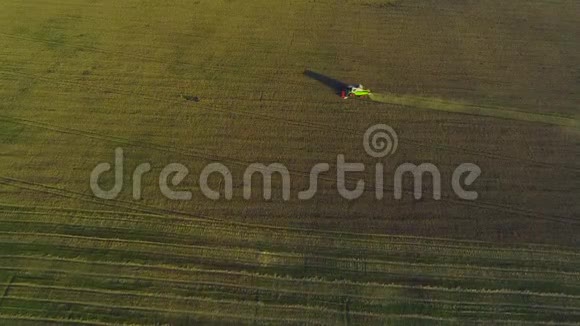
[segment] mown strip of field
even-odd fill
[[[375,294],[374,296],[349,295],[342,292],[340,286],[348,285],[354,293],[359,284],[354,283],[330,282],[339,289],[332,290],[336,295],[329,295],[328,289],[323,287],[321,292],[315,292],[310,288],[318,283],[329,286],[318,280],[279,278],[272,278],[272,281],[292,282],[293,290],[287,291],[276,282],[270,286],[251,283],[251,279],[243,281],[239,279],[226,279],[225,283],[210,281],[201,284],[196,282],[197,277],[191,273],[181,273],[190,280],[176,284],[165,282],[163,278],[157,278],[157,287],[151,278],[127,278],[122,274],[108,274],[95,273],[88,275],[72,271],[70,276],[62,271],[51,270],[42,272],[36,272],[23,269],[19,274],[23,281],[28,280],[38,283],[56,283],[48,276],[53,273],[65,282],[67,286],[38,286],[50,293],[49,297],[54,298],[54,291],[95,292],[115,297],[119,300],[127,300],[131,297],[139,297],[143,299],[158,299],[158,305],[168,304],[164,299],[173,299],[172,307],[185,300],[220,302],[227,298],[231,300],[242,300],[255,299],[264,304],[283,303],[298,309],[306,299],[306,310],[316,309],[338,313],[344,303],[348,302],[353,313],[357,311],[362,315],[372,315],[371,311],[379,315],[426,313],[433,316],[443,316],[450,313],[456,316],[471,317],[482,314],[481,318],[503,318],[511,314],[533,314],[558,321],[558,314],[566,314],[568,319],[578,314],[578,310],[569,306],[574,304],[567,298],[554,298],[562,301],[561,305],[544,305],[536,303],[530,305],[530,298],[525,296],[514,296],[510,299],[503,296],[482,292],[471,296],[472,301],[468,302],[461,301],[470,298],[462,294],[460,290],[449,290],[446,297],[436,294],[416,297],[407,296],[407,291],[393,287],[394,293]],[[24,299],[29,296],[37,297],[31,292],[35,286],[30,283],[14,283],[13,290],[8,298]],[[373,294],[375,287],[383,287],[376,284],[367,284],[368,292]],[[71,299],[65,294],[59,293],[57,300]],[[308,290],[304,291],[293,286],[299,283]],[[224,276],[235,276],[235,273],[223,271]],[[143,306],[150,307],[152,302],[146,301]],[[83,288],[73,287],[75,283],[81,284]],[[166,278],[175,276],[171,274],[162,274]],[[158,295],[170,291],[172,295]],[[169,267],[159,267],[165,272]],[[112,298],[102,299],[112,303]],[[265,276],[255,275],[259,278],[268,278]],[[80,268],[73,264],[70,268]],[[214,274],[220,271],[207,271]],[[136,269],[127,268],[135,273]],[[77,281],[73,280],[76,273]],[[91,295],[91,301],[96,298]],[[97,291],[94,288],[105,290]],[[396,293],[403,296],[392,295]],[[248,277],[252,274],[244,274]]]
[[[115,234],[123,233],[126,240],[162,241],[168,243],[191,245],[205,245],[218,242],[223,246],[232,246],[254,248],[266,245],[272,250],[288,248],[297,253],[310,253],[313,247],[321,254],[339,255],[343,257],[358,257],[362,254],[369,259],[384,258],[393,261],[406,260],[411,255],[417,263],[462,261],[462,263],[478,266],[498,267],[514,265],[518,266],[543,267],[548,269],[575,272],[580,266],[575,265],[578,254],[569,249],[546,246],[514,247],[515,248],[491,246],[485,243],[409,237],[382,237],[340,233],[336,234],[303,230],[278,229],[267,227],[247,226],[236,224],[234,228],[226,223],[196,219],[128,214],[121,218],[118,214],[104,216],[95,212],[55,211],[42,213],[28,210],[18,210],[17,212],[5,211],[0,220],[4,231],[51,232],[64,232],[71,235],[87,235],[105,238],[114,238]],[[105,219],[107,224],[103,225]]]
[[[294,275],[321,275],[370,281],[375,280],[386,282],[400,282],[410,284],[418,282],[433,285],[486,287],[487,282],[494,283],[495,287],[516,289],[522,287],[532,290],[550,289],[572,294],[580,293],[580,274],[537,270],[494,268],[485,268],[460,264],[456,265],[404,263],[352,258],[352,259],[312,255],[304,255],[285,252],[273,252],[203,246],[194,247],[139,241],[119,240],[40,233],[15,233],[9,234],[1,233],[0,242],[12,252],[16,254],[38,254],[42,252],[52,255],[60,253],[69,257],[76,255],[90,255],[95,258],[114,257],[120,261],[124,260],[145,261],[147,257],[153,257],[161,263],[189,266],[219,266],[223,268],[244,269],[269,272],[288,273]]]
[[[559,322],[580,321],[580,276],[577,272],[578,254],[567,248],[532,245],[528,247],[499,247],[481,242],[332,233],[264,227],[232,226],[224,222],[191,219],[151,214],[126,214],[102,211],[79,211],[62,209],[24,208],[3,205],[0,220],[0,236],[1,286],[7,289],[0,306],[2,315],[23,314],[32,318],[65,319],[104,323],[134,322],[138,323],[186,321],[301,324],[307,321],[323,324],[341,324],[347,317],[351,322],[376,324],[388,322],[414,323],[430,321],[451,322],[457,318],[482,322],[518,321],[523,322]],[[534,258],[513,260],[518,254]],[[445,257],[436,263],[434,256]],[[155,235],[147,230],[157,230]]]
[[[239,299],[250,293],[259,293],[261,298],[271,297],[275,300],[283,297],[297,304],[306,295],[310,300],[331,303],[347,299],[352,301],[386,303],[391,301],[420,302],[451,302],[464,305],[479,304],[487,306],[493,305],[523,307],[518,300],[533,302],[533,308],[545,308],[575,311],[580,297],[573,295],[531,292],[512,290],[482,290],[463,288],[448,288],[431,286],[367,283],[344,280],[328,281],[314,277],[298,278],[287,276],[278,276],[245,271],[206,269],[191,267],[174,267],[167,265],[145,265],[132,263],[96,262],[54,257],[28,256],[2,256],[11,265],[0,269],[5,273],[13,275],[17,272],[20,282],[32,282],[47,285],[91,285],[100,288],[149,291],[153,293],[162,293],[165,286],[176,287],[173,293],[181,295],[204,294],[208,295],[220,289],[225,291],[218,297],[225,298]],[[41,266],[51,264],[51,269],[45,270]],[[39,267],[31,268],[25,264],[32,264]],[[459,300],[471,299],[464,302]]]
[[[580,122],[577,118],[548,114],[541,114],[505,107],[496,107],[480,105],[450,100],[408,95],[401,95],[381,93],[371,93],[369,96],[373,101],[410,107],[456,113],[484,116],[505,119],[556,125],[565,127],[580,128]]]
[[[31,121],[24,122],[22,119],[17,119],[0,115],[0,119],[4,119],[27,125],[45,129],[51,132],[60,133],[67,135],[79,136],[110,142],[121,144],[128,146],[136,146],[146,149],[182,155],[208,162],[216,160],[219,161],[247,167],[251,162],[210,154],[209,155],[200,150],[183,149],[172,147],[163,146],[158,144],[132,141],[128,139],[67,128],[61,128],[57,126]],[[579,224],[580,222],[576,217],[548,214],[537,211],[531,211],[525,208],[482,201],[469,201],[459,200],[451,196],[444,196],[440,199],[451,204],[480,209],[487,209],[533,219],[541,219],[558,223],[573,224]],[[59,188],[8,177],[0,176],[0,183],[2,183],[20,188],[30,189],[34,191],[50,193],[60,196],[70,196],[76,199],[81,199],[95,202],[95,198],[85,194],[75,193],[69,193]],[[288,171],[295,176],[309,177],[309,171],[293,170]],[[336,180],[331,177],[325,177],[323,176],[318,178],[322,181],[334,183]],[[384,184],[383,189],[388,192],[392,191],[392,187]],[[365,190],[372,192],[375,191],[374,187],[366,185]],[[356,178],[349,177],[345,180],[349,182],[358,182]],[[403,191],[410,194],[413,191],[409,188],[404,188]],[[129,206],[139,206],[134,203],[130,203]],[[146,212],[152,212],[150,206]],[[175,213],[176,211],[169,211],[163,212]],[[125,208],[128,205],[124,203]]]

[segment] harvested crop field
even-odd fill
[[[6,1],[0,4],[0,324],[327,324],[331,325],[412,324],[580,323],[579,183],[580,5],[577,1],[519,1],[291,0],[278,3],[264,0],[84,1]],[[106,161],[114,168],[118,148],[123,150],[122,188],[114,199],[97,197],[89,178],[97,165]],[[395,129],[398,144],[387,157],[372,157],[363,145],[365,132],[378,123]],[[288,199],[283,178],[272,177],[272,199],[263,199],[261,178],[243,179],[251,163],[283,164],[289,173]],[[423,178],[423,198],[414,198],[413,179],[407,175],[397,187],[396,169],[404,163],[430,163],[440,171],[440,192],[434,175]],[[453,173],[463,163],[478,165],[482,174],[464,188],[478,193],[476,200],[461,199],[453,185]],[[170,199],[160,188],[160,176],[169,163],[181,163],[189,172],[183,179],[169,184],[173,191],[190,192],[190,198]],[[348,174],[343,183],[350,191],[364,180],[361,196],[352,200],[342,198],[337,175],[339,155],[349,162],[363,163],[365,170]],[[227,200],[228,177],[209,176],[208,183],[220,199],[207,198],[199,175],[210,162],[223,164],[232,178],[232,198]],[[360,83],[373,89],[369,98],[342,100],[338,94],[345,85]],[[318,192],[306,201],[299,195],[312,185],[311,168],[327,162],[330,170],[318,176]],[[109,190],[119,183],[112,170],[101,174],[100,185]],[[134,172],[144,163],[151,164],[138,188]],[[377,178],[376,165],[383,165],[384,178]]]

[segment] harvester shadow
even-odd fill
[[[305,75],[311,78],[320,82],[330,88],[335,92],[338,96],[341,92],[348,84],[346,83],[330,77],[307,69],[307,70],[304,71],[304,75]]]

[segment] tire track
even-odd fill
[[[252,229],[265,231],[269,234],[276,231],[287,233],[293,237],[300,237],[304,239],[329,240],[335,239],[353,242],[363,242],[371,244],[379,244],[387,242],[395,244],[403,244],[417,246],[437,246],[443,248],[471,249],[501,251],[512,251],[532,253],[561,254],[565,255],[580,256],[573,247],[564,247],[552,245],[528,243],[517,246],[498,246],[491,242],[468,240],[461,240],[446,238],[440,238],[394,235],[329,231],[315,229],[293,228],[235,222],[230,222],[222,220],[213,221],[201,218],[173,216],[154,214],[142,214],[131,212],[77,209],[71,208],[36,206],[32,207],[26,206],[9,205],[0,203],[0,207],[18,209],[18,211],[10,210],[0,210],[5,212],[18,213],[22,211],[40,215],[50,215],[54,211],[73,213],[86,213],[114,215],[123,215],[139,217],[155,218],[163,220],[179,220],[187,222],[195,222],[194,226],[203,227],[203,223],[216,223],[208,226],[220,230],[226,230],[223,226],[235,226],[236,230],[243,227],[245,233]],[[81,216],[88,219],[115,221],[137,222],[133,219],[121,218],[117,217],[113,218],[102,216],[97,217]],[[160,222],[160,225],[166,225],[166,222]],[[41,209],[45,212],[37,212]],[[260,231],[254,231],[255,235]]]
[[[185,296],[179,295],[157,294],[147,292],[133,291],[123,291],[95,288],[66,287],[62,286],[42,285],[31,283],[21,283],[16,285],[24,288],[63,291],[74,293],[87,293],[104,295],[114,297],[121,297],[124,299],[127,297],[131,297],[145,299],[149,299],[153,298],[158,299],[190,301],[197,301],[217,303],[221,302],[241,304],[242,305],[252,305],[257,303],[250,300],[236,299],[217,299],[205,296]],[[333,311],[332,312],[337,314],[337,310],[329,307],[335,302],[329,301],[321,301],[328,306],[305,304],[300,304],[282,305],[272,301],[268,302],[260,301],[261,302],[256,304],[264,304],[268,306],[286,308],[291,307],[297,309]],[[359,310],[357,312],[364,314],[374,314],[371,312]]]
[[[574,306],[558,306],[542,304],[521,304],[506,302],[459,302],[454,300],[444,299],[413,299],[401,298],[407,301],[416,302],[428,305],[441,305],[443,309],[465,314],[466,313],[472,314],[477,313],[472,310],[457,310],[458,303],[466,308],[470,306],[483,307],[497,307],[517,309],[521,308],[533,309],[537,312],[541,308],[546,313],[553,313],[554,310],[575,311],[579,309]],[[310,291],[306,292],[296,291],[288,291],[280,289],[262,288],[253,286],[247,287],[241,286],[236,283],[232,285],[217,283],[218,291],[223,285],[227,288],[238,289],[246,289],[268,292],[274,294],[280,292],[301,295],[308,295],[308,302],[321,303],[325,303],[329,305],[334,305],[338,302],[345,298],[351,298],[359,300],[368,306],[368,300],[396,300],[398,297],[387,297],[381,296],[369,297],[361,295],[341,294],[334,295],[339,301],[333,300],[321,300],[317,298],[318,293]],[[166,279],[152,278],[128,277],[132,280],[144,280],[156,282],[163,284]],[[51,271],[51,274],[63,275],[85,275],[90,273],[77,273],[66,270],[61,273],[61,271]],[[73,288],[72,291],[86,292],[91,292],[95,289],[77,288]],[[31,269],[20,269],[16,268],[16,270],[29,272],[30,271],[40,271],[44,274],[47,270]],[[70,287],[56,286],[53,290],[60,290],[69,291]],[[372,307],[383,306],[385,303],[378,302],[369,304]],[[103,292],[106,294],[111,294],[108,289],[99,288],[98,293]],[[103,275],[95,274],[86,276],[98,278],[103,278]],[[372,314],[372,311],[359,309],[358,312]],[[191,282],[178,282],[175,284],[191,284]],[[114,279],[117,279],[114,274],[107,274]],[[502,309],[502,316],[506,313],[511,314]],[[142,293],[147,297],[151,293]],[[322,309],[326,309],[326,307],[316,305]],[[141,295],[140,290],[134,295]],[[168,299],[173,298],[173,295],[168,295]],[[126,291],[123,291],[120,295],[125,295]],[[460,288],[459,293],[465,293]],[[47,286],[46,289],[51,289],[51,286]],[[36,288],[36,283],[31,285]],[[485,309],[478,312],[484,313]],[[244,301],[250,304],[252,301]],[[455,289],[450,292],[457,292]],[[328,296],[325,293],[321,296]],[[445,306],[452,306],[446,309]],[[0,270],[5,270],[5,268],[0,268]],[[232,291],[228,289],[228,294]],[[202,299],[207,299],[207,297],[202,297]],[[43,284],[39,287],[45,287]],[[207,300],[216,300],[211,298]],[[183,299],[187,300],[187,296]],[[524,295],[529,295],[529,292]]]
[[[576,119],[568,117],[555,115],[536,113],[517,110],[513,108],[484,106],[454,101],[441,100],[433,98],[405,95],[371,93],[369,96],[371,100],[377,102],[415,108],[479,116],[536,123],[540,123],[565,127],[580,129],[580,122]]]
[[[255,291],[262,293],[268,293],[273,297],[277,294],[294,295],[311,298],[314,297],[326,297],[327,299],[321,302],[337,304],[341,302],[342,299],[347,298],[362,302],[392,300],[409,300],[414,302],[433,303],[439,302],[448,304],[487,305],[496,305],[519,306],[525,308],[530,307],[530,305],[520,305],[507,301],[495,301],[498,299],[487,299],[494,302],[473,302],[455,301],[447,299],[424,299],[404,297],[397,297],[389,296],[388,298],[381,294],[377,294],[373,296],[347,293],[347,291],[329,294],[328,291],[294,290],[295,286],[287,285],[278,286],[275,290],[271,287],[252,285],[244,285],[235,281],[229,283],[213,281],[188,281],[178,280],[156,277],[132,276],[124,274],[92,273],[53,269],[21,268],[13,266],[0,267],[0,270],[10,270],[17,274],[22,272],[26,273],[37,272],[45,276],[47,272],[54,275],[52,277],[72,276],[81,276],[85,278],[104,279],[121,279],[131,281],[155,283],[160,287],[164,287],[168,283],[181,288],[186,286],[218,288],[225,288],[227,293],[233,293],[233,291],[240,291],[244,293]],[[419,290],[432,290],[436,292],[449,293],[457,293],[477,295],[482,294],[481,292],[466,291],[465,289],[452,290],[448,288],[440,289],[422,288]],[[580,310],[580,308],[572,306],[558,306],[542,304],[532,304],[532,308],[536,307],[541,308],[551,308],[565,310]],[[393,288],[400,289],[400,286],[385,283],[384,288]],[[529,296],[526,292],[517,295]],[[293,281],[297,282],[301,279],[292,279]],[[555,296],[561,298],[569,298],[564,296]],[[366,286],[369,290],[374,287]],[[415,286],[413,289],[418,290]]]
[[[90,293],[115,296],[130,297],[153,298],[172,300],[201,301],[219,302],[220,300],[206,297],[174,295],[159,294],[137,291],[122,291],[105,289],[70,287],[47,285],[42,285],[31,283],[15,283],[14,287],[22,287],[34,289],[43,289],[49,291],[53,290],[71,292]],[[411,299],[408,301],[429,305],[433,304],[450,305],[452,309],[440,307],[455,312],[462,313],[461,306],[491,307],[522,308],[533,309],[536,313],[543,310],[543,312],[564,311],[577,311],[580,309],[576,307],[546,306],[521,304],[503,303],[464,302],[448,300],[420,299]],[[335,314],[340,314],[342,310],[318,305],[291,304],[291,306],[300,309],[322,309],[326,311],[330,311]],[[356,314],[363,315],[376,315],[376,312],[361,310],[354,310]],[[288,307],[288,305],[284,305],[261,301],[263,304],[282,307]],[[241,304],[254,304],[250,300],[235,300]],[[331,305],[338,303],[334,301],[322,301],[323,304]],[[388,298],[383,298],[383,300],[394,300],[402,298],[390,297]],[[475,312],[485,313],[485,310]],[[383,303],[378,305],[384,306]]]
[[[184,151],[176,148],[157,144],[133,141],[124,138],[102,135],[93,132],[89,132],[66,128],[53,126],[45,123],[11,117],[0,115],[0,120],[3,120],[20,124],[72,135],[86,137],[132,146],[177,154],[202,160],[209,162],[216,161],[229,163],[244,167],[255,162],[239,160],[228,157],[208,154],[195,150]],[[479,201],[466,201],[453,198],[446,194],[442,194],[441,201],[445,201],[456,205],[481,209],[488,209],[530,218],[538,218],[560,223],[573,224],[580,224],[580,219],[537,212],[511,206]],[[306,178],[310,178],[310,172],[289,169],[290,174],[296,175]],[[319,176],[318,180],[329,182],[332,184],[337,180],[323,176]],[[374,192],[375,188],[365,183],[365,191],[370,192]],[[383,190],[389,192],[393,192],[395,188],[383,185]],[[359,180],[347,177],[346,180],[355,184]],[[412,195],[413,191],[405,189],[401,190],[408,195]]]
[[[394,237],[400,239],[418,239],[423,240],[434,239],[438,241],[444,241],[452,243],[474,243],[481,244],[487,242],[449,239],[443,238],[412,237],[398,236],[392,236],[368,233],[353,233],[334,231],[322,231],[314,229],[284,227],[262,224],[255,224],[230,221],[223,219],[208,217],[199,214],[195,215],[190,213],[159,208],[136,203],[117,200],[99,200],[92,196],[55,187],[37,184],[11,178],[0,177],[0,184],[4,184],[10,186],[22,189],[44,193],[66,198],[78,199],[83,201],[87,201],[101,205],[112,207],[127,209],[139,212],[144,212],[152,215],[163,216],[167,214],[171,216],[166,218],[179,218],[190,221],[197,221],[201,220],[215,222],[236,227],[245,227],[281,231],[310,232],[315,234],[319,234],[325,237],[329,235],[341,237],[341,235],[346,235],[358,237],[364,236],[383,239]],[[534,245],[545,247],[570,249],[566,247],[562,247],[545,245]],[[121,205],[115,205],[118,201]],[[130,206],[122,206],[129,203]],[[132,205],[138,205],[137,209]]]
[[[0,297],[0,308],[2,304],[2,302],[7,295],[14,280],[15,276],[15,274],[13,274],[9,276],[7,282],[4,283],[4,288]]]
[[[515,250],[507,256],[488,256],[497,251],[490,248],[462,247],[459,252],[453,253],[447,252],[458,248],[449,246],[429,245],[397,242],[392,244],[388,251],[396,250],[402,256],[405,252],[412,257],[423,258],[418,261],[424,264],[435,256],[439,259],[444,258],[450,263],[462,260],[462,258],[469,254],[469,259],[463,259],[465,265],[487,267],[493,267],[499,265],[505,266],[504,262],[508,261],[523,268],[531,268],[535,270],[546,270],[546,266],[550,266],[549,270],[561,272],[570,272],[576,270],[574,261],[570,261],[571,265],[562,266],[562,262],[568,262],[565,256],[556,257],[551,260],[544,257],[533,257],[533,264],[522,264],[522,260],[527,263],[529,258],[514,258],[513,255],[522,254]],[[83,224],[69,224],[61,222],[49,221],[12,220],[0,219],[0,224],[11,223],[27,225],[18,231],[38,232],[37,228],[30,226],[41,225],[46,226],[40,229],[45,231],[50,230],[49,226],[58,226],[60,231],[72,235],[83,236],[82,231],[88,231],[91,235],[95,232],[102,234],[128,234],[132,236],[122,238],[127,240],[144,241],[153,238],[156,233],[152,232],[148,233],[143,230],[126,225],[122,227],[116,226],[99,226]],[[313,245],[304,238],[297,237],[279,242],[272,243],[272,247],[282,250],[293,248],[293,253],[308,255],[313,247],[317,253],[330,257],[335,257],[339,255],[337,249],[346,247],[350,250],[343,250],[344,254],[339,254],[343,258],[356,258],[356,252],[360,255],[364,253],[373,256],[373,259],[385,259],[392,262],[405,261],[402,257],[384,256],[379,255],[381,251],[377,248],[361,248],[355,245],[341,242],[342,247],[323,245]],[[224,229],[216,228],[211,231],[207,231],[211,227],[201,227],[206,233],[214,232],[216,236],[198,237],[194,234],[179,233],[174,230],[162,230],[157,234],[163,234],[166,244],[187,245],[192,244],[210,246],[215,242],[219,234],[223,234],[228,239],[222,246],[229,243],[243,250],[247,249],[254,250],[256,244],[266,240],[258,236],[244,232],[248,236],[257,237],[246,242],[240,237],[235,238],[221,230],[230,231],[230,229]],[[292,246],[293,242],[308,243],[304,246]],[[81,217],[79,218],[102,221],[107,219]],[[488,255],[477,254],[480,252],[488,252]],[[552,268],[557,265],[561,267],[557,270]],[[165,224],[157,224],[160,229]],[[199,240],[192,243],[193,238]],[[111,239],[117,239],[111,235]]]
[[[297,267],[301,264],[317,269],[327,269],[347,273],[360,272],[393,276],[406,276],[409,270],[432,270],[426,274],[416,275],[416,278],[457,280],[504,281],[508,280],[533,282],[543,279],[558,280],[574,287],[580,284],[580,273],[551,270],[524,269],[497,267],[486,267],[457,264],[434,264],[422,263],[394,262],[376,259],[352,258],[345,258],[317,255],[307,255],[278,251],[263,252],[255,249],[215,247],[196,245],[183,245],[152,241],[132,240],[113,238],[104,238],[89,236],[80,236],[56,233],[28,232],[0,232],[3,238],[0,243],[9,244],[32,244],[33,246],[50,245],[81,251],[100,248],[110,252],[133,253],[146,254],[151,257],[163,254],[165,258],[200,259],[209,263],[225,263],[230,264],[234,262],[243,266],[258,268],[264,267],[290,269]],[[448,270],[444,273],[437,269]],[[112,248],[110,244],[118,244]],[[544,275],[552,275],[548,279]],[[463,272],[470,274],[466,276]]]
[[[503,155],[473,150],[461,147],[436,144],[426,144],[418,141],[414,141],[406,139],[402,139],[398,142],[422,148],[434,149],[485,158],[514,162],[518,162],[529,165],[557,169],[564,169],[574,171],[580,171],[580,168],[571,165],[550,163],[529,159]],[[346,132],[359,136],[363,134],[359,130],[348,128],[337,128],[329,125],[295,120],[277,117],[251,112],[229,110],[223,107],[219,108],[202,105],[196,105],[196,109],[211,112],[215,112],[230,115],[232,114],[252,119],[257,119],[277,123],[283,122],[289,125],[304,127],[315,130],[324,131],[333,131],[339,134]],[[52,84],[71,85],[87,89],[98,90],[102,92],[128,96],[135,96],[146,99],[166,103],[178,105],[182,105],[183,101],[167,98],[152,97],[146,94],[134,92],[125,92],[108,88],[85,84],[77,81],[65,81],[38,75],[9,71],[0,71],[1,74],[19,75],[46,81]]]
[[[191,316],[200,316],[212,318],[217,318],[219,320],[242,320],[251,321],[258,320],[274,322],[287,321],[297,322],[307,324],[310,320],[308,319],[293,319],[285,318],[261,317],[237,315],[229,313],[220,312],[219,314],[193,310],[186,310],[155,308],[149,307],[125,305],[121,306],[90,302],[88,301],[76,301],[52,299],[42,299],[27,297],[21,297],[11,296],[7,299],[41,303],[50,304],[78,305],[80,306],[100,308],[122,310],[163,313],[184,315]],[[228,303],[233,304],[232,302],[222,301],[217,301],[213,302],[217,304],[221,303],[224,304]],[[243,302],[238,302],[235,304],[243,304]]]
[[[390,239],[386,238],[382,240],[362,239],[350,239],[332,234],[324,236],[293,234],[288,234],[288,238],[293,240],[281,240],[285,243],[292,243],[299,240],[305,241],[309,240],[314,242],[326,240],[330,241],[337,240],[343,242],[368,244],[369,246],[376,245],[403,245],[414,247],[423,248],[427,246],[431,248],[446,249],[456,249],[469,251],[473,250],[494,252],[504,252],[521,254],[523,253],[556,255],[560,254],[565,256],[579,256],[580,254],[576,252],[569,251],[530,249],[530,244],[521,247],[496,247],[485,242],[483,246],[480,242],[476,246],[460,245],[451,245],[443,243],[431,242],[421,243],[420,241],[429,239],[418,239],[414,242],[408,241],[402,241],[410,239]],[[136,224],[145,222],[149,225],[156,225],[160,227],[167,227],[167,223],[163,222],[152,222],[148,220],[137,221],[133,219],[113,218],[101,216],[97,217],[93,216],[88,216],[75,214],[74,216],[62,214],[48,213],[26,212],[28,214],[37,215],[54,216],[86,220],[118,222]],[[219,226],[208,224],[203,225],[206,220],[183,219],[189,222],[195,221],[197,223],[188,225],[188,228],[197,228],[201,230],[211,230],[216,232],[232,230],[231,226]],[[8,219],[0,217],[0,223],[5,222],[26,223],[37,224],[71,226],[78,226],[64,222],[30,220],[16,219]],[[244,230],[244,235],[257,237],[269,234],[274,230],[265,230],[253,231],[249,228]],[[19,215],[22,213],[12,211],[0,210],[0,212],[11,213]],[[168,231],[163,231],[178,235],[182,233],[177,233],[173,228]],[[157,216],[152,215],[148,217],[153,218]],[[237,233],[241,230],[236,228]],[[349,236],[349,234],[344,234],[344,236]],[[360,234],[360,236],[365,236],[365,234]],[[107,226],[106,228],[115,228]]]
[[[7,255],[0,255],[0,259],[15,259],[65,263],[70,263],[111,267],[116,269],[123,268],[129,268],[132,272],[136,269],[141,272],[148,270],[152,271],[155,270],[183,273],[186,277],[191,277],[192,274],[202,273],[222,275],[227,279],[232,276],[245,277],[249,277],[266,280],[273,282],[322,284],[334,287],[349,286],[353,286],[372,289],[375,288],[386,288],[403,289],[423,291],[433,291],[454,292],[478,294],[494,294],[525,295],[541,297],[566,298],[580,300],[580,295],[567,294],[552,292],[535,292],[527,290],[497,289],[452,288],[437,286],[411,285],[389,283],[363,282],[343,279],[339,280],[335,279],[327,279],[320,277],[308,277],[298,278],[286,275],[256,273],[247,271],[226,270],[220,269],[204,269],[196,267],[187,267],[171,265],[159,265],[128,262],[103,261],[87,260],[79,257],[69,258],[53,256]],[[39,272],[48,271],[52,271],[60,273],[78,273],[96,276],[103,275],[103,273],[91,273],[72,271],[65,269],[56,269],[30,268],[28,264],[25,269]],[[7,270],[11,271],[22,267],[0,266],[0,270]],[[159,280],[166,281],[165,277]],[[289,287],[296,286],[291,284]],[[177,282],[182,282],[175,280],[171,280]]]
[[[125,209],[150,214],[175,214],[180,215],[180,213],[160,208],[156,208],[136,203],[117,200],[108,200],[106,201],[100,200],[92,196],[77,192],[69,191],[55,187],[44,185],[36,184],[10,178],[0,177],[0,184],[6,185],[35,192],[43,193],[65,198],[91,202],[96,204],[105,206]],[[196,218],[193,215],[185,213],[182,214]],[[219,220],[215,219],[213,220],[217,221]],[[212,219],[208,217],[207,219]]]
[[[42,317],[19,315],[15,315],[0,313],[0,319],[12,321],[17,320],[23,321],[38,322],[46,322],[62,324],[82,325],[105,326],[117,326],[117,324],[98,321],[77,319],[59,318]],[[28,310],[24,308],[23,310]]]
[[[116,207],[151,214],[170,214],[197,218],[201,218],[213,221],[226,221],[226,223],[234,224],[237,222],[229,222],[223,219],[198,214],[194,215],[186,212],[173,210],[150,206],[133,202],[123,201],[117,199],[111,200],[101,200],[89,195],[77,192],[70,191],[60,188],[42,184],[38,184],[21,180],[0,176],[0,183],[14,187],[42,193],[49,194],[65,198],[81,200],[111,207]],[[580,220],[574,218],[560,217],[562,216],[539,215],[533,212],[520,210],[507,206],[503,206],[495,204],[487,205],[480,203],[476,205],[471,202],[464,202],[451,199],[450,202],[454,202],[468,206],[479,208],[486,208],[509,213],[529,218],[538,218],[554,222],[575,225],[580,224]],[[246,225],[267,226],[260,224],[246,224],[242,223],[241,225]],[[319,177],[320,181],[326,179]],[[442,196],[442,201],[446,198]],[[366,191],[374,191],[374,189],[370,190]]]

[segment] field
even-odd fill
[[[580,3],[572,0],[540,1],[289,0],[277,2],[262,0],[184,0],[160,1],[4,0],[0,7],[0,324],[101,324],[317,324],[340,325],[411,324],[580,324],[580,207],[579,198]],[[436,201],[428,190],[419,201],[412,197],[412,179],[405,178],[403,200],[394,199],[393,172],[405,162],[435,164],[441,172],[442,198]],[[263,200],[260,179],[253,179],[251,200],[243,199],[245,167],[254,162],[284,164],[291,174],[291,200],[283,200],[281,179],[273,178],[273,199]],[[101,162],[115,163],[115,148],[124,149],[123,188],[117,199],[98,199],[90,189],[90,172]],[[388,124],[398,133],[398,151],[382,160],[365,154],[362,135],[374,124]],[[226,201],[219,177],[208,180],[223,196],[215,201],[204,197],[198,177],[207,163],[222,162],[233,175],[233,198]],[[192,191],[192,200],[169,200],[160,191],[158,176],[168,163],[182,163],[191,172],[175,189]],[[336,170],[338,154],[367,167],[344,180],[351,190],[360,178],[365,180],[364,194],[351,202],[338,196]],[[476,163],[483,173],[470,188],[480,195],[474,201],[458,199],[451,186],[451,174],[460,163]],[[375,92],[371,98],[342,101],[334,85],[361,82]],[[299,200],[297,194],[310,186],[310,168],[320,162],[330,163],[330,171],[320,176],[318,193],[311,200]],[[133,199],[133,170],[142,163],[151,163],[152,170],[143,176],[141,199]],[[375,163],[385,163],[384,199],[375,199]],[[114,174],[103,173],[102,188],[114,186]],[[434,179],[425,177],[424,189],[432,189]]]

